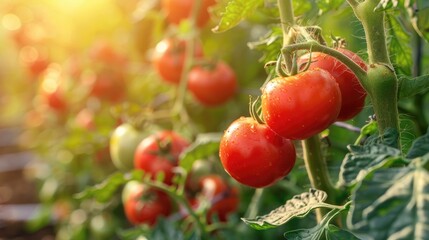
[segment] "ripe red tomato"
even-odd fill
[[[167,194],[158,190],[149,187],[143,184],[136,181],[129,181],[125,186],[122,195],[122,199],[124,207],[125,214],[129,222],[133,224],[148,224],[152,227],[156,222],[159,216],[168,216],[172,211],[172,203],[170,199]]]
[[[112,67],[120,67],[124,65],[125,65],[126,61],[127,61],[125,56],[120,54],[115,48],[114,50],[113,44],[105,40],[100,40],[94,44],[90,50],[89,54],[91,59],[94,61],[102,63],[107,64]]]
[[[43,102],[51,109],[58,113],[63,114],[68,110],[68,104],[65,95],[63,87],[62,77],[60,72],[59,72],[54,69],[46,73],[42,81],[40,89],[40,95]]]
[[[227,220],[227,216],[237,210],[239,203],[238,192],[237,188],[233,188],[227,185],[225,181],[221,177],[217,175],[209,175],[202,178],[200,182],[202,196],[211,202],[212,205],[207,213],[207,220],[210,224],[212,222],[215,215],[218,217],[219,221],[226,222]]]
[[[190,91],[199,102],[206,106],[214,106],[222,104],[229,100],[235,93],[237,89],[237,82],[235,73],[230,66],[223,62],[218,62],[213,66],[209,66],[206,68],[203,66],[196,66],[191,69],[189,73],[188,88]]]
[[[189,18],[191,15],[195,0],[162,0],[162,8],[166,14],[168,21],[172,24],[179,24],[183,20]],[[214,0],[202,0],[200,8],[199,13],[196,20],[196,25],[201,28],[209,21],[210,17],[208,10],[210,6],[214,5],[217,2]]]
[[[165,177],[163,182],[167,184],[172,184],[172,179],[174,175],[173,170],[178,164],[178,158],[181,152],[189,145],[188,141],[183,138],[174,132],[170,131],[162,131],[149,136],[141,141],[137,147],[134,157],[134,167],[137,169],[141,169],[152,176],[152,179],[155,179],[157,174],[163,172]]]
[[[311,60],[312,62],[309,69],[315,69],[319,68],[328,71],[334,78],[337,82],[341,91],[342,99],[341,109],[339,114],[337,120],[343,121],[351,119],[357,115],[363,109],[365,102],[365,98],[367,94],[354,73],[345,65],[334,57],[323,53],[316,52],[311,54]],[[366,70],[368,65],[356,54],[344,48],[338,48],[337,50],[344,54],[355,62],[361,67]],[[306,54],[299,58],[299,64],[303,64],[307,63],[310,57],[310,54]]]
[[[254,119],[247,117],[241,117],[232,123],[225,132],[221,140],[219,153],[222,164],[227,173],[236,180],[241,183],[248,186],[257,188],[270,186],[288,174],[294,166],[296,158],[295,148],[292,142],[288,139],[282,137],[274,132],[266,125],[260,124]]]
[[[341,106],[341,95],[339,87],[335,80],[327,71],[320,69],[315,69],[306,71],[290,77],[279,77],[270,81],[263,90],[262,101],[262,112],[267,125],[276,133],[286,138],[294,140],[305,139],[322,131],[327,128],[337,119]]]
[[[153,62],[156,70],[162,79],[169,83],[179,84],[181,77],[184,65],[185,56],[186,48],[186,41],[172,38],[168,38],[163,40],[157,44],[155,48],[155,52],[153,58]],[[203,52],[201,44],[197,41],[194,47],[194,57],[199,58],[203,56]]]
[[[122,72],[112,69],[102,68],[94,75],[90,75],[85,77],[83,81],[85,85],[87,85],[90,90],[89,94],[92,96],[102,100],[113,102],[118,102],[124,99],[126,92],[126,85],[125,78]]]

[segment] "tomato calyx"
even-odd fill
[[[164,139],[162,139],[158,137],[156,140],[157,150],[149,151],[149,154],[167,159],[170,163],[176,164],[176,162],[177,162],[175,157],[171,152],[173,147],[172,138],[170,137],[168,137]]]

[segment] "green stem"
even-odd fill
[[[287,46],[283,47],[282,51],[290,54],[295,51],[300,50],[306,50],[314,52],[321,52],[329,55],[336,58],[347,66],[358,78],[362,85],[366,82],[367,74],[365,70],[361,68],[358,64],[348,57],[340,52],[332,48],[322,45],[316,41],[308,41],[308,42],[292,44]]]
[[[157,188],[158,189],[166,193],[174,200],[178,203],[182,205],[190,215],[193,220],[195,221],[199,235],[200,235],[200,239],[207,239],[207,230],[205,224],[201,221],[199,217],[190,205],[184,195],[180,195],[176,193],[175,189],[173,189],[169,186],[161,182],[154,182],[150,180],[149,181],[145,181],[144,183],[151,187]]]
[[[302,140],[303,154],[304,161],[307,173],[308,173],[310,182],[312,187],[319,190],[325,191],[328,195],[327,203],[335,204],[336,202],[337,191],[331,181],[329,175],[328,169],[324,158],[321,149],[320,140],[318,135],[315,135],[305,140]],[[322,219],[323,215],[322,209],[318,209],[319,210],[315,212],[319,223]]]
[[[277,1],[280,14],[280,19],[283,35],[283,47],[285,47],[294,42],[295,42],[295,36],[296,36],[295,32],[292,28],[295,24],[295,18],[294,16],[292,0],[279,0]],[[285,62],[286,68],[289,72],[292,68],[292,58],[290,54],[288,53],[283,52],[283,58]]]
[[[398,80],[390,60],[387,48],[387,42],[385,32],[385,11],[374,11],[380,0],[366,0],[357,4],[349,0],[349,2],[356,16],[361,22],[363,26],[366,38],[369,61],[369,68],[367,74],[367,78],[362,84],[368,93],[371,100],[378,124],[379,133],[381,134],[388,128],[393,128],[399,131],[398,102],[397,96],[398,90]]]

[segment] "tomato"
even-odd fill
[[[163,40],[156,45],[154,54],[153,59],[154,66],[156,70],[163,80],[169,83],[179,84],[181,77],[184,65],[186,48],[186,41],[172,38],[168,38]],[[199,58],[203,56],[203,52],[201,44],[198,42],[196,42],[194,50],[194,57]]]
[[[167,16],[168,21],[172,24],[179,24],[183,20],[189,18],[191,15],[195,0],[163,0],[161,5],[163,9]],[[208,11],[209,7],[215,4],[217,2],[214,0],[202,0],[198,15],[196,20],[196,24],[198,27],[202,27],[210,20],[210,16]]]
[[[202,178],[200,182],[201,188],[202,188],[201,193],[203,197],[210,201],[212,205],[207,213],[207,220],[209,223],[212,222],[214,216],[216,215],[220,221],[225,222],[227,221],[227,216],[237,210],[239,203],[238,192],[237,188],[233,188],[229,187],[226,183],[220,176],[216,175],[209,175]]]
[[[84,83],[90,90],[89,94],[92,96],[102,100],[113,102],[118,102],[124,99],[126,92],[126,88],[125,77],[120,71],[112,69],[103,68],[98,72],[94,75],[89,75],[84,79]]]
[[[195,98],[201,103],[206,106],[214,106],[222,104],[232,98],[235,93],[237,89],[237,82],[235,73],[230,66],[223,62],[218,62],[213,66],[209,66],[206,68],[203,66],[196,66],[191,69],[189,73],[188,88]]]
[[[149,187],[139,182],[135,181],[129,181],[125,186],[122,193],[122,199],[124,207],[125,214],[129,222],[136,225],[139,224],[147,224],[152,226],[156,223],[157,219],[161,216],[167,216],[171,214],[173,206],[171,201],[167,194],[158,190]]]
[[[294,145],[290,140],[282,137],[274,132],[266,125],[260,124],[254,119],[247,117],[241,117],[232,123],[225,132],[221,140],[219,153],[222,165],[228,174],[236,180],[241,183],[248,186],[257,188],[270,186],[288,174],[294,166],[296,158]]]
[[[102,63],[110,65],[112,67],[118,67],[123,66],[126,62],[126,57],[122,55],[112,46],[113,44],[105,40],[100,40],[94,44],[90,50],[89,55],[90,57],[93,61]]]
[[[164,183],[168,184],[172,184],[172,179],[174,175],[173,170],[178,164],[178,158],[181,152],[189,145],[188,141],[183,138],[176,133],[171,131],[162,131],[149,136],[142,140],[137,147],[134,157],[134,167],[137,169],[141,169],[148,173],[155,179],[157,174],[162,172],[164,175]]]
[[[337,120],[343,121],[351,119],[357,115],[363,109],[365,102],[365,98],[367,94],[354,73],[344,64],[335,58],[329,55],[322,53],[316,52],[311,54],[311,60],[312,62],[309,69],[315,69],[320,68],[329,72],[337,82],[341,91],[342,99],[341,109],[339,114]],[[337,50],[344,54],[355,62],[361,67],[366,70],[368,65],[356,54],[344,48],[338,48]],[[310,57],[310,54],[306,54],[299,58],[299,65],[307,63]]]
[[[263,90],[262,101],[262,112],[267,125],[276,133],[286,138],[294,140],[301,139],[305,139],[322,131],[327,128],[337,119],[341,106],[341,95],[339,87],[335,80],[327,71],[320,69],[306,71],[290,77],[279,77],[270,81]]]
[[[123,123],[115,129],[111,135],[110,140],[110,155],[113,163],[118,169],[127,171],[133,169],[134,165],[134,154],[137,147],[143,138],[142,133],[129,123]]]
[[[62,81],[60,73],[54,70],[48,72],[43,79],[40,89],[40,95],[43,102],[51,109],[59,113],[65,113],[68,109],[68,105],[62,85]]]

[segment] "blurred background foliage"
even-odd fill
[[[117,125],[137,118],[142,111],[149,115],[156,110],[168,110],[173,107],[177,89],[161,80],[152,67],[151,58],[155,44],[167,36],[197,34],[201,40],[206,55],[212,58],[224,60],[235,70],[239,84],[239,91],[232,100],[221,106],[208,108],[195,101],[191,95],[186,95],[184,105],[190,119],[147,117],[142,131],[148,134],[166,128],[180,132],[189,139],[194,139],[197,133],[222,132],[236,118],[249,115],[248,110],[249,95],[258,96],[260,87],[268,76],[261,60],[280,45],[282,39],[277,39],[270,45],[259,46],[252,50],[248,43],[261,41],[264,36],[276,37],[276,33],[269,33],[278,22],[278,14],[273,1],[266,1],[263,6],[232,30],[215,34],[210,30],[216,26],[227,1],[220,1],[212,10],[212,20],[207,26],[196,33],[184,24],[177,27],[167,27],[164,14],[154,0],[3,0],[0,4],[0,127],[19,127],[23,129],[20,139],[23,148],[33,150],[39,156],[26,175],[36,181],[42,206],[38,215],[29,224],[30,229],[36,230],[50,224],[55,224],[58,239],[110,239],[118,236],[118,229],[127,229],[131,227],[124,217],[119,194],[106,203],[101,204],[93,200],[77,201],[73,196],[87,187],[99,183],[116,170],[110,160],[108,145],[110,134]],[[366,59],[364,34],[362,28],[350,9],[341,1],[295,1],[300,24],[321,26],[325,37],[330,44],[331,35],[345,38],[350,49]],[[285,181],[265,189],[257,210],[261,215],[282,204],[292,196],[306,190],[309,186],[303,163],[299,159],[295,168]],[[411,140],[426,130],[429,117],[429,94],[420,94],[413,98],[400,100],[403,137]],[[245,214],[255,190],[241,186],[240,210],[231,217],[231,226],[220,232],[219,237],[225,239],[235,236],[250,239],[271,239],[282,236],[285,229],[280,228],[258,232],[241,224],[239,218]],[[335,180],[339,165],[347,151],[346,145],[354,142],[359,134],[339,126],[331,126],[325,144],[329,164]],[[427,65],[428,59],[423,58],[416,62],[416,53],[408,55],[410,61],[397,65],[399,74],[418,72],[413,74],[428,73]],[[368,101],[364,111],[346,124],[361,128],[372,114],[371,105]],[[410,40],[394,46],[429,52],[426,42]],[[94,93],[94,84],[100,75],[115,85],[111,91],[103,88],[102,93]],[[53,100],[46,95],[46,89],[61,89],[63,97]],[[213,171],[225,176],[216,155],[209,159],[214,164]],[[294,220],[290,228],[308,227],[314,224]],[[401,28],[398,32],[406,39],[417,39],[416,34],[406,35]],[[420,68],[411,68],[418,63]]]

